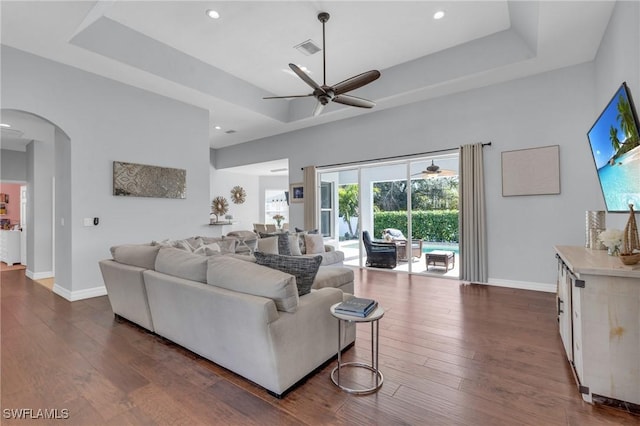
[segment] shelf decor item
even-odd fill
[[[231,195],[231,199],[234,204],[242,204],[245,202],[246,198],[246,191],[240,186],[235,186],[230,191]]]
[[[219,196],[212,200],[211,210],[211,214],[215,215],[215,222],[217,223],[219,220],[219,216],[226,214],[229,206],[228,202],[225,197]]]
[[[599,234],[598,239],[606,246],[608,250],[608,254],[612,256],[618,256],[620,252],[620,246],[622,245],[623,237],[623,232],[618,229],[607,229]]]
[[[623,243],[620,255],[620,259],[624,265],[633,265],[640,262],[640,244],[634,209],[633,204],[629,204],[630,216],[623,234]]]

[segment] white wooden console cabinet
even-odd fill
[[[606,250],[595,250],[572,246],[555,246],[558,262],[557,302],[560,333],[567,356],[573,368],[580,392],[586,402],[614,400],[622,401],[636,405],[640,405],[640,265],[626,266],[616,257],[608,256]]]
[[[0,230],[0,261],[4,262],[9,265],[20,263],[21,259],[21,232],[12,230]]]

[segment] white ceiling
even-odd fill
[[[612,1],[557,1],[535,2],[513,1],[314,1],[8,1],[0,1],[2,44],[16,48],[210,110],[210,146],[218,148],[346,118],[373,111],[333,104],[317,117],[310,117],[315,101],[309,98],[293,100],[263,100],[262,96],[306,94],[311,90],[299,78],[286,71],[290,62],[307,67],[316,81],[322,83],[322,52],[308,57],[294,49],[295,45],[310,39],[322,45],[322,27],[316,16],[321,10],[332,15],[326,26],[327,84],[333,84],[370,69],[381,70],[381,79],[351,93],[377,102],[374,111],[462,91],[592,60],[595,56],[614,5]],[[217,21],[204,16],[208,8],[215,8],[222,15]],[[438,9],[447,12],[442,21],[431,18]]]

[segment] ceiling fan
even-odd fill
[[[323,12],[318,13],[318,20],[322,23],[323,33],[323,84],[319,85],[297,65],[290,63],[289,66],[295,74],[312,88],[314,89],[312,93],[304,95],[278,96],[266,97],[262,99],[282,99],[314,96],[318,101],[314,110],[313,115],[315,116],[319,115],[327,104],[331,101],[345,105],[363,108],[372,108],[376,103],[366,99],[344,94],[350,91],[357,89],[378,79],[381,75],[378,70],[371,70],[349,78],[332,86],[326,85],[326,60],[325,37],[325,24],[330,18],[329,13]]]
[[[422,175],[423,178],[429,178],[455,176],[456,172],[452,170],[441,169],[439,165],[435,165],[434,160],[432,160],[432,164],[427,167],[422,171],[413,175],[414,176]]]

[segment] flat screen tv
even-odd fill
[[[638,119],[627,84],[623,82],[587,134],[598,177],[608,212],[629,212],[629,204],[633,204],[636,210],[640,210],[640,143]]]

